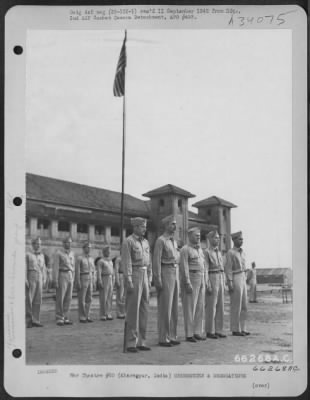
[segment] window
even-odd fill
[[[59,221],[58,224],[58,231],[63,232],[69,232],[70,230],[70,223],[66,221]]]
[[[39,218],[37,221],[37,229],[44,229],[44,230],[48,229],[50,224],[49,220],[45,219],[43,219]]]
[[[207,209],[207,216],[209,216],[209,218],[212,214],[212,213],[211,209]]]
[[[206,232],[201,232],[201,241],[206,241]]]
[[[224,219],[226,219],[227,213],[226,214],[226,209],[223,209],[223,215]]]
[[[77,227],[77,233],[88,233],[88,225],[86,224],[79,224],[78,222]]]
[[[104,235],[105,231],[105,230],[104,226],[100,225],[95,225],[95,235]]]
[[[178,207],[179,211],[182,211],[182,206],[183,204],[182,199],[178,199]]]
[[[118,227],[111,227],[111,236],[120,236],[120,228]]]
[[[164,207],[165,204],[164,199],[160,199],[159,201],[159,205],[160,207]]]

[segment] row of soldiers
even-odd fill
[[[156,286],[158,306],[158,326],[159,346],[170,347],[181,344],[177,337],[178,309],[179,290],[180,291],[184,316],[184,324],[186,341],[193,343],[209,338],[213,339],[227,338],[223,331],[224,309],[224,288],[226,279],[230,294],[231,304],[230,322],[233,336],[246,336],[250,334],[246,329],[247,297],[245,256],[242,247],[243,239],[241,231],[231,235],[235,247],[228,251],[224,262],[219,247],[219,234],[215,230],[208,234],[209,247],[203,252],[200,243],[200,231],[197,227],[188,230],[188,243],[179,250],[174,237],[176,229],[176,219],[172,215],[161,220],[165,231],[156,241],[152,260],[149,243],[145,238],[146,220],[139,217],[132,219],[133,233],[124,240],[121,250],[121,256],[115,260],[115,279],[119,318],[125,318],[125,351],[132,352],[151,349],[146,343],[149,294],[152,280]],[[75,282],[78,293],[80,323],[93,322],[89,315],[92,296],[92,274],[95,268],[94,261],[90,254],[91,245],[87,242],[83,247],[83,254],[75,260],[71,247],[71,238],[66,238],[63,243],[64,248],[57,252],[54,262],[56,293],[56,323],[60,326],[72,324],[69,315],[73,286]],[[40,249],[41,243],[39,238],[32,241],[33,251],[26,254],[27,273],[26,278],[26,316],[27,326],[42,326],[39,317],[40,312],[42,280],[40,274],[44,267],[44,257]],[[111,249],[106,245],[103,249],[103,257],[97,261],[97,275],[100,305],[100,319],[106,320],[112,319],[111,310],[113,283],[113,264],[110,257]]]
[[[95,261],[90,255],[91,245],[88,241],[83,244],[83,254],[76,258],[71,248],[72,241],[70,237],[63,239],[63,249],[58,250],[55,255],[51,274],[46,265],[46,258],[41,250],[41,239],[38,237],[32,240],[32,251],[26,253],[26,324],[28,328],[33,327],[42,327],[40,320],[40,311],[42,300],[42,289],[45,284],[48,277],[56,289],[56,324],[61,326],[74,324],[69,318],[69,314],[74,286],[77,290],[79,319],[81,323],[93,322],[90,316],[90,309],[93,295],[93,291],[97,285],[99,291],[100,317],[101,321],[113,320],[112,313],[112,297],[114,285],[116,288],[117,314],[117,318],[121,319],[125,319],[124,280],[119,267],[120,263],[120,257],[117,257],[114,265],[111,259],[111,247],[107,245],[102,248],[102,257],[98,257]]]

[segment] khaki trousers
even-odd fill
[[[176,341],[177,335],[178,307],[179,289],[178,282],[177,269],[173,266],[168,265],[164,266],[162,264],[161,271],[162,288],[159,292],[157,297],[158,309],[158,322],[159,342],[169,342],[171,339]]]
[[[92,300],[92,290],[93,292],[92,283],[92,279],[91,274],[81,274],[80,277],[81,289],[79,289],[77,294],[78,296],[79,318],[81,320],[87,320],[89,317],[90,308]]]
[[[73,284],[73,275],[71,271],[63,272],[59,271],[58,283],[58,287],[56,290],[56,321],[63,321],[68,319],[68,315],[70,308],[72,298]]]
[[[217,273],[209,273],[209,278],[212,290],[212,292],[210,295],[206,290],[205,303],[206,332],[211,334],[218,333],[222,333],[223,329],[224,313],[224,275],[221,271]]]
[[[111,316],[112,308],[113,283],[113,280],[112,275],[102,275],[101,278],[102,283],[104,288],[100,288],[99,291],[100,313],[100,318]]]
[[[121,274],[119,274],[119,281],[120,285],[117,289],[116,287],[116,298],[117,312],[117,316],[120,317],[125,316],[125,293],[124,280],[124,276],[121,272]]]
[[[199,271],[195,272],[190,271],[189,274],[190,280],[193,290],[192,294],[188,294],[183,283],[181,292],[182,302],[183,307],[184,319],[185,337],[191,337],[195,334],[202,335],[203,333],[204,307],[205,296],[205,292],[204,273]]]
[[[27,275],[27,279],[29,284],[29,288],[26,287],[25,293],[26,307],[26,322],[28,326],[31,322],[40,323],[40,311],[42,300],[42,294],[43,278],[41,273],[36,271],[28,271]]]
[[[144,344],[146,337],[146,333],[148,313],[149,291],[148,279],[147,274],[147,270],[145,269],[133,267],[132,273],[133,291],[130,292],[126,291],[126,320],[127,324],[126,335],[126,341],[127,347],[133,347]]]
[[[242,272],[237,274],[233,274],[233,291],[230,295],[231,311],[231,316],[230,320],[231,324],[231,332],[240,332],[246,330],[247,303],[247,291],[246,278],[245,273]]]

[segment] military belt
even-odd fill
[[[221,273],[225,271],[222,270],[209,270],[208,272],[209,274],[212,273],[210,274],[215,273]]]

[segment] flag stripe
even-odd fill
[[[114,96],[120,97],[124,96],[125,90],[125,71],[127,58],[126,57],[126,34],[125,32],[125,36],[121,50],[117,66],[116,71],[113,88],[113,92]]]

